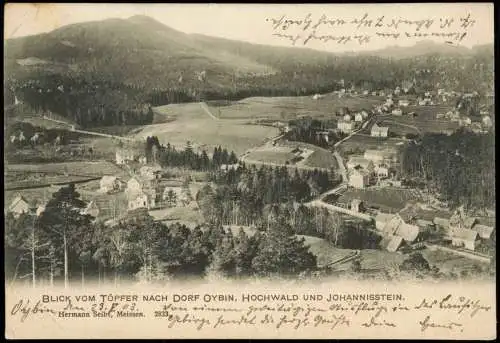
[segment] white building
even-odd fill
[[[483,116],[482,118],[482,122],[483,126],[487,127],[489,127],[487,128],[492,127],[492,121],[490,117],[488,116]]]
[[[337,125],[338,128],[341,132],[346,133],[352,133],[352,130],[353,132],[355,126],[354,122],[339,121]]]
[[[157,180],[161,179],[162,168],[158,166],[142,166],[139,171],[140,175],[145,178],[150,179],[157,179]]]
[[[361,113],[357,113],[356,115],[355,113],[355,119],[354,117],[355,122],[362,122],[363,120],[364,119],[362,114]]]
[[[125,191],[128,194],[130,194],[142,192],[143,186],[142,181],[141,183],[138,177],[132,177],[127,183],[127,187]]]
[[[464,117],[459,120],[459,125],[464,126],[466,126],[471,125],[472,121],[470,118],[465,116],[466,117]]]
[[[31,204],[23,197],[19,195],[10,203],[12,204],[8,207],[8,211],[12,213],[15,217],[19,217],[21,214],[26,213],[30,213],[32,208]]]
[[[480,242],[478,232],[468,229],[457,229],[453,231],[452,237],[452,245],[456,247],[461,247],[470,250],[474,251]]]
[[[398,105],[402,107],[406,107],[409,106],[410,103],[409,100],[405,99],[402,99],[398,101]]]
[[[132,195],[134,196],[130,195],[128,201],[128,210],[134,210],[140,208],[149,208],[150,206],[149,199],[147,194],[143,192],[139,192]]]
[[[376,124],[378,123],[376,123],[372,126],[371,131],[371,136],[374,137],[387,137],[388,135],[388,127],[383,127]]]
[[[365,159],[370,160],[374,162],[374,164],[379,164],[385,161],[392,161],[396,160],[396,151],[390,149],[380,150],[369,149],[365,151],[364,156]]]
[[[100,181],[100,191],[105,193],[112,192],[120,190],[122,186],[122,182],[115,176],[103,176],[101,180]]]
[[[376,166],[374,170],[375,170],[375,172],[378,177],[383,177],[385,178],[389,176],[389,169],[387,165],[383,164]]]
[[[134,160],[135,157],[133,152],[129,150],[121,149],[123,150],[117,150],[115,156],[116,160],[116,164],[121,165],[125,164]]]
[[[370,179],[370,174],[368,171],[364,170],[361,168],[355,168],[351,170],[350,169],[349,181],[349,185],[355,188],[363,188],[369,185]]]
[[[353,156],[348,160],[347,164],[347,168],[350,169],[354,169],[359,166],[366,170],[372,173],[374,169],[374,165],[372,161],[366,159],[362,156]]]
[[[351,117],[349,114],[347,114],[343,116],[343,120],[347,122],[350,122],[352,118]]]
[[[404,113],[403,112],[400,108],[396,108],[394,109],[393,109],[391,113],[394,115],[399,116],[400,116]]]
[[[42,204],[38,206],[36,210],[36,215],[39,217],[45,210],[46,206],[45,204]]]

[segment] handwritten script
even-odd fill
[[[21,323],[51,317],[61,321],[98,319],[103,320],[115,320],[123,317],[149,321],[163,321],[165,327],[202,331],[209,328],[218,329],[245,327],[296,330],[314,328],[326,330],[383,328],[389,330],[413,325],[421,332],[444,330],[462,332],[467,326],[474,327],[476,321],[484,314],[492,311],[491,306],[471,297],[447,295],[435,298],[429,297],[421,298],[417,301],[410,301],[399,295],[371,295],[362,300],[348,296],[330,295],[310,297],[297,294],[271,296],[247,295],[242,296],[232,295],[192,294],[188,295],[170,294],[89,294],[80,296],[58,295],[44,295],[38,299],[19,298],[7,311],[7,315]],[[412,318],[413,322],[408,322],[408,318]],[[412,312],[411,316],[404,315]]]
[[[324,42],[329,42],[344,45],[351,43],[362,45],[367,44],[376,40],[393,41],[408,39],[420,40],[425,39],[439,39],[449,44],[459,44],[470,33],[470,29],[476,24],[476,20],[469,14],[459,17],[429,17],[417,19],[386,15],[378,16],[372,16],[366,13],[358,17],[328,17],[327,15],[315,16],[309,13],[300,18],[293,18],[284,14],[275,18],[266,18],[266,22],[271,26],[273,36],[288,41],[293,45],[301,45],[305,46],[315,41]]]

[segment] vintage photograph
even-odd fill
[[[171,281],[270,280],[353,280],[369,285],[374,281],[424,280],[433,283],[468,280],[495,283],[496,271],[494,34],[492,4],[412,4],[406,11],[394,4],[372,5],[44,4],[9,4],[5,6],[4,41],[4,184],[5,285],[48,289],[52,287],[117,286],[128,284],[162,285]]]

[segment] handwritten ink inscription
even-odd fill
[[[118,294],[98,294],[85,296],[51,296],[45,295],[38,299],[20,298],[8,311],[8,315],[22,323],[45,318],[49,316],[58,320],[75,320],[93,318],[104,320],[119,320],[123,318],[164,322],[165,327],[193,329],[199,331],[210,328],[215,329],[236,328],[234,327],[271,328],[282,330],[298,330],[310,328],[318,328],[327,330],[356,329],[370,330],[377,327],[387,330],[414,325],[420,332],[447,330],[461,332],[469,326],[473,328],[477,320],[483,320],[481,315],[493,311],[491,306],[471,297],[447,295],[439,298],[422,298],[417,301],[410,301],[398,294],[371,294],[361,297],[347,295],[329,294],[312,296],[305,294],[262,295],[244,294],[239,296],[235,294],[215,295],[192,294],[188,295],[168,294],[123,295]]]
[[[402,39],[423,39],[436,38],[451,44],[462,42],[476,22],[470,14],[460,17],[449,17],[410,19],[402,17],[380,16],[372,16],[366,13],[356,18],[332,18],[324,14],[316,18],[310,13],[301,18],[291,18],[284,14],[276,18],[266,18],[266,22],[270,24],[273,36],[288,41],[293,45],[301,45],[305,46],[315,41],[324,42],[332,42],[343,45],[350,43],[362,45],[378,40],[390,40],[394,41]]]

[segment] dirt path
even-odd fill
[[[207,103],[201,102],[200,103],[201,108],[204,110],[205,114],[206,113],[213,119],[218,121],[220,119],[218,118],[212,114],[210,110],[206,104]]]

